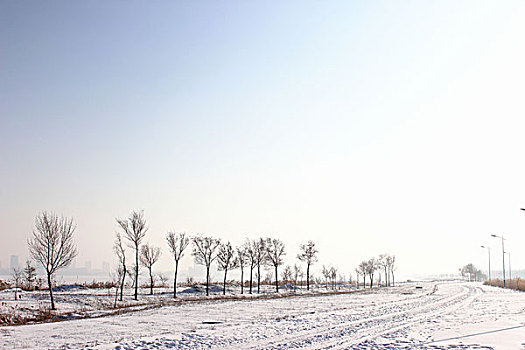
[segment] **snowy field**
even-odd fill
[[[343,349],[525,349],[525,294],[474,283],[428,283],[408,284],[400,287],[378,289],[371,293],[309,296],[305,295],[274,299],[265,299],[186,302],[118,315],[21,326],[0,326],[0,349],[75,349],[84,348],[107,349]]]

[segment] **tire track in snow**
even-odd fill
[[[341,325],[325,325],[310,330],[296,333],[292,336],[284,336],[278,341],[258,342],[257,346],[249,347],[249,349],[286,348],[298,348],[317,349],[336,348],[341,347],[348,348],[353,345],[359,344],[386,334],[393,333],[441,314],[452,311],[471,302],[476,293],[474,288],[462,286],[459,294],[440,296],[430,295],[423,295],[415,301],[417,306],[412,307],[414,303],[407,304],[400,309],[390,307],[383,315],[365,317],[346,322]],[[373,305],[380,308],[386,306],[385,304]]]

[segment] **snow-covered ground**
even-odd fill
[[[472,283],[428,283],[408,284],[401,287],[377,289],[372,293],[310,296],[306,295],[275,299],[265,299],[187,302],[119,315],[31,325],[0,327],[0,348],[11,349],[23,348],[42,349],[64,348],[69,349],[87,348],[106,349],[198,349],[207,348],[225,349],[425,349],[525,349],[525,294]]]

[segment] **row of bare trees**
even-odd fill
[[[261,277],[261,268],[269,266],[274,270],[276,292],[279,292],[279,268],[283,263],[283,258],[286,254],[284,242],[275,238],[246,239],[243,245],[234,248],[229,241],[223,242],[218,238],[198,235],[190,237],[184,233],[176,233],[171,231],[166,234],[166,241],[174,261],[173,297],[177,297],[177,279],[179,264],[188,246],[192,243],[192,254],[196,263],[206,267],[206,295],[209,295],[210,271],[213,263],[217,262],[217,269],[224,272],[223,285],[223,293],[226,293],[227,273],[235,269],[241,269],[241,294],[244,294],[244,274],[249,271],[249,294],[253,292],[255,270],[257,278],[257,293],[260,293]],[[116,234],[113,248],[118,260],[116,274],[121,301],[123,297],[126,275],[132,279],[134,290],[134,299],[138,300],[139,273],[140,265],[148,269],[150,280],[150,294],[153,294],[154,280],[152,269],[161,256],[161,249],[144,242],[148,229],[143,211],[133,211],[127,219],[116,218],[119,230]],[[28,241],[29,251],[34,260],[40,263],[46,272],[51,302],[51,309],[55,309],[52,285],[52,276],[58,269],[69,266],[77,254],[77,250],[73,240],[73,234],[76,227],[72,219],[43,211],[36,219],[32,237]],[[385,285],[394,284],[395,256],[384,254],[378,257],[362,262],[355,271],[363,277],[363,285],[368,274],[372,286],[375,271],[383,267],[385,272]],[[296,257],[306,265],[306,283],[309,291],[311,278],[310,269],[317,261],[317,249],[313,241],[300,245],[300,253]],[[293,272],[289,266],[283,270],[283,280],[289,280],[294,276],[296,281],[302,274],[300,267],[296,265]],[[337,268],[326,269],[323,265],[323,274],[327,282],[329,278],[334,285],[337,275]],[[126,246],[132,249],[134,254],[134,264],[129,268],[126,251]],[[34,267],[29,273],[34,274]]]
[[[249,293],[252,293],[254,284],[253,277],[254,270],[256,270],[257,282],[257,293],[260,293],[261,277],[261,267],[272,266],[275,272],[275,282],[276,292],[279,292],[278,277],[278,269],[283,263],[283,258],[286,254],[284,244],[281,240],[269,238],[247,239],[244,244],[238,247],[233,247],[230,242],[223,242],[217,238],[198,235],[190,237],[183,233],[167,232],[166,240],[175,264],[173,288],[173,297],[177,296],[177,278],[180,260],[184,255],[186,249],[192,242],[192,254],[196,263],[206,267],[206,295],[209,295],[210,271],[213,262],[217,262],[217,269],[224,272],[223,285],[223,291],[225,295],[227,276],[229,271],[240,268],[241,272],[241,281],[244,281],[245,268],[249,270]],[[135,255],[135,263],[132,269],[134,273],[129,275],[132,277],[135,290],[134,299],[138,298],[138,286],[139,264],[148,269],[150,278],[150,293],[153,294],[154,280],[151,267],[158,261],[161,253],[160,248],[142,244],[148,229],[143,211],[133,211],[128,219],[116,219],[121,231],[116,233],[114,248],[119,264],[117,271],[117,277],[120,287],[120,300],[122,300],[126,275],[130,273],[126,263],[126,252],[122,237],[126,239],[129,247],[133,248]],[[317,251],[314,242],[310,241],[300,246],[301,252],[297,258],[306,263],[307,269],[307,290],[310,285],[310,266],[317,261]],[[244,293],[244,283],[241,283],[241,294]]]
[[[366,286],[366,278],[368,275],[370,288],[373,286],[374,276],[376,273],[380,275],[383,270],[385,275],[383,275],[385,279],[384,284],[386,286],[394,286],[394,273],[396,269],[396,259],[395,255],[382,254],[375,258],[370,258],[372,259],[362,261],[355,270],[357,274],[357,284],[359,287],[359,276],[363,277],[363,287]]]

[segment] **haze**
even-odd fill
[[[143,209],[150,228],[146,240],[164,249],[158,269],[173,268],[164,238],[168,230],[211,235],[239,244],[246,238],[277,237],[286,243],[286,263],[295,263],[300,244],[311,238],[319,246],[319,266],[331,264],[349,275],[361,260],[384,253],[396,254],[400,276],[456,273],[467,262],[486,270],[486,253],[479,245],[493,246],[494,271],[501,259],[500,242],[489,235],[505,235],[514,270],[525,267],[525,212],[518,210],[525,205],[525,84],[525,3],[520,1],[358,2],[238,2],[0,1],[0,262],[7,268],[9,255],[29,256],[26,245],[38,213],[45,209],[74,218],[77,224],[78,265],[89,260],[99,267],[103,260],[114,263],[112,249],[117,217],[127,217],[132,210]],[[193,265],[189,255],[183,264]]]

